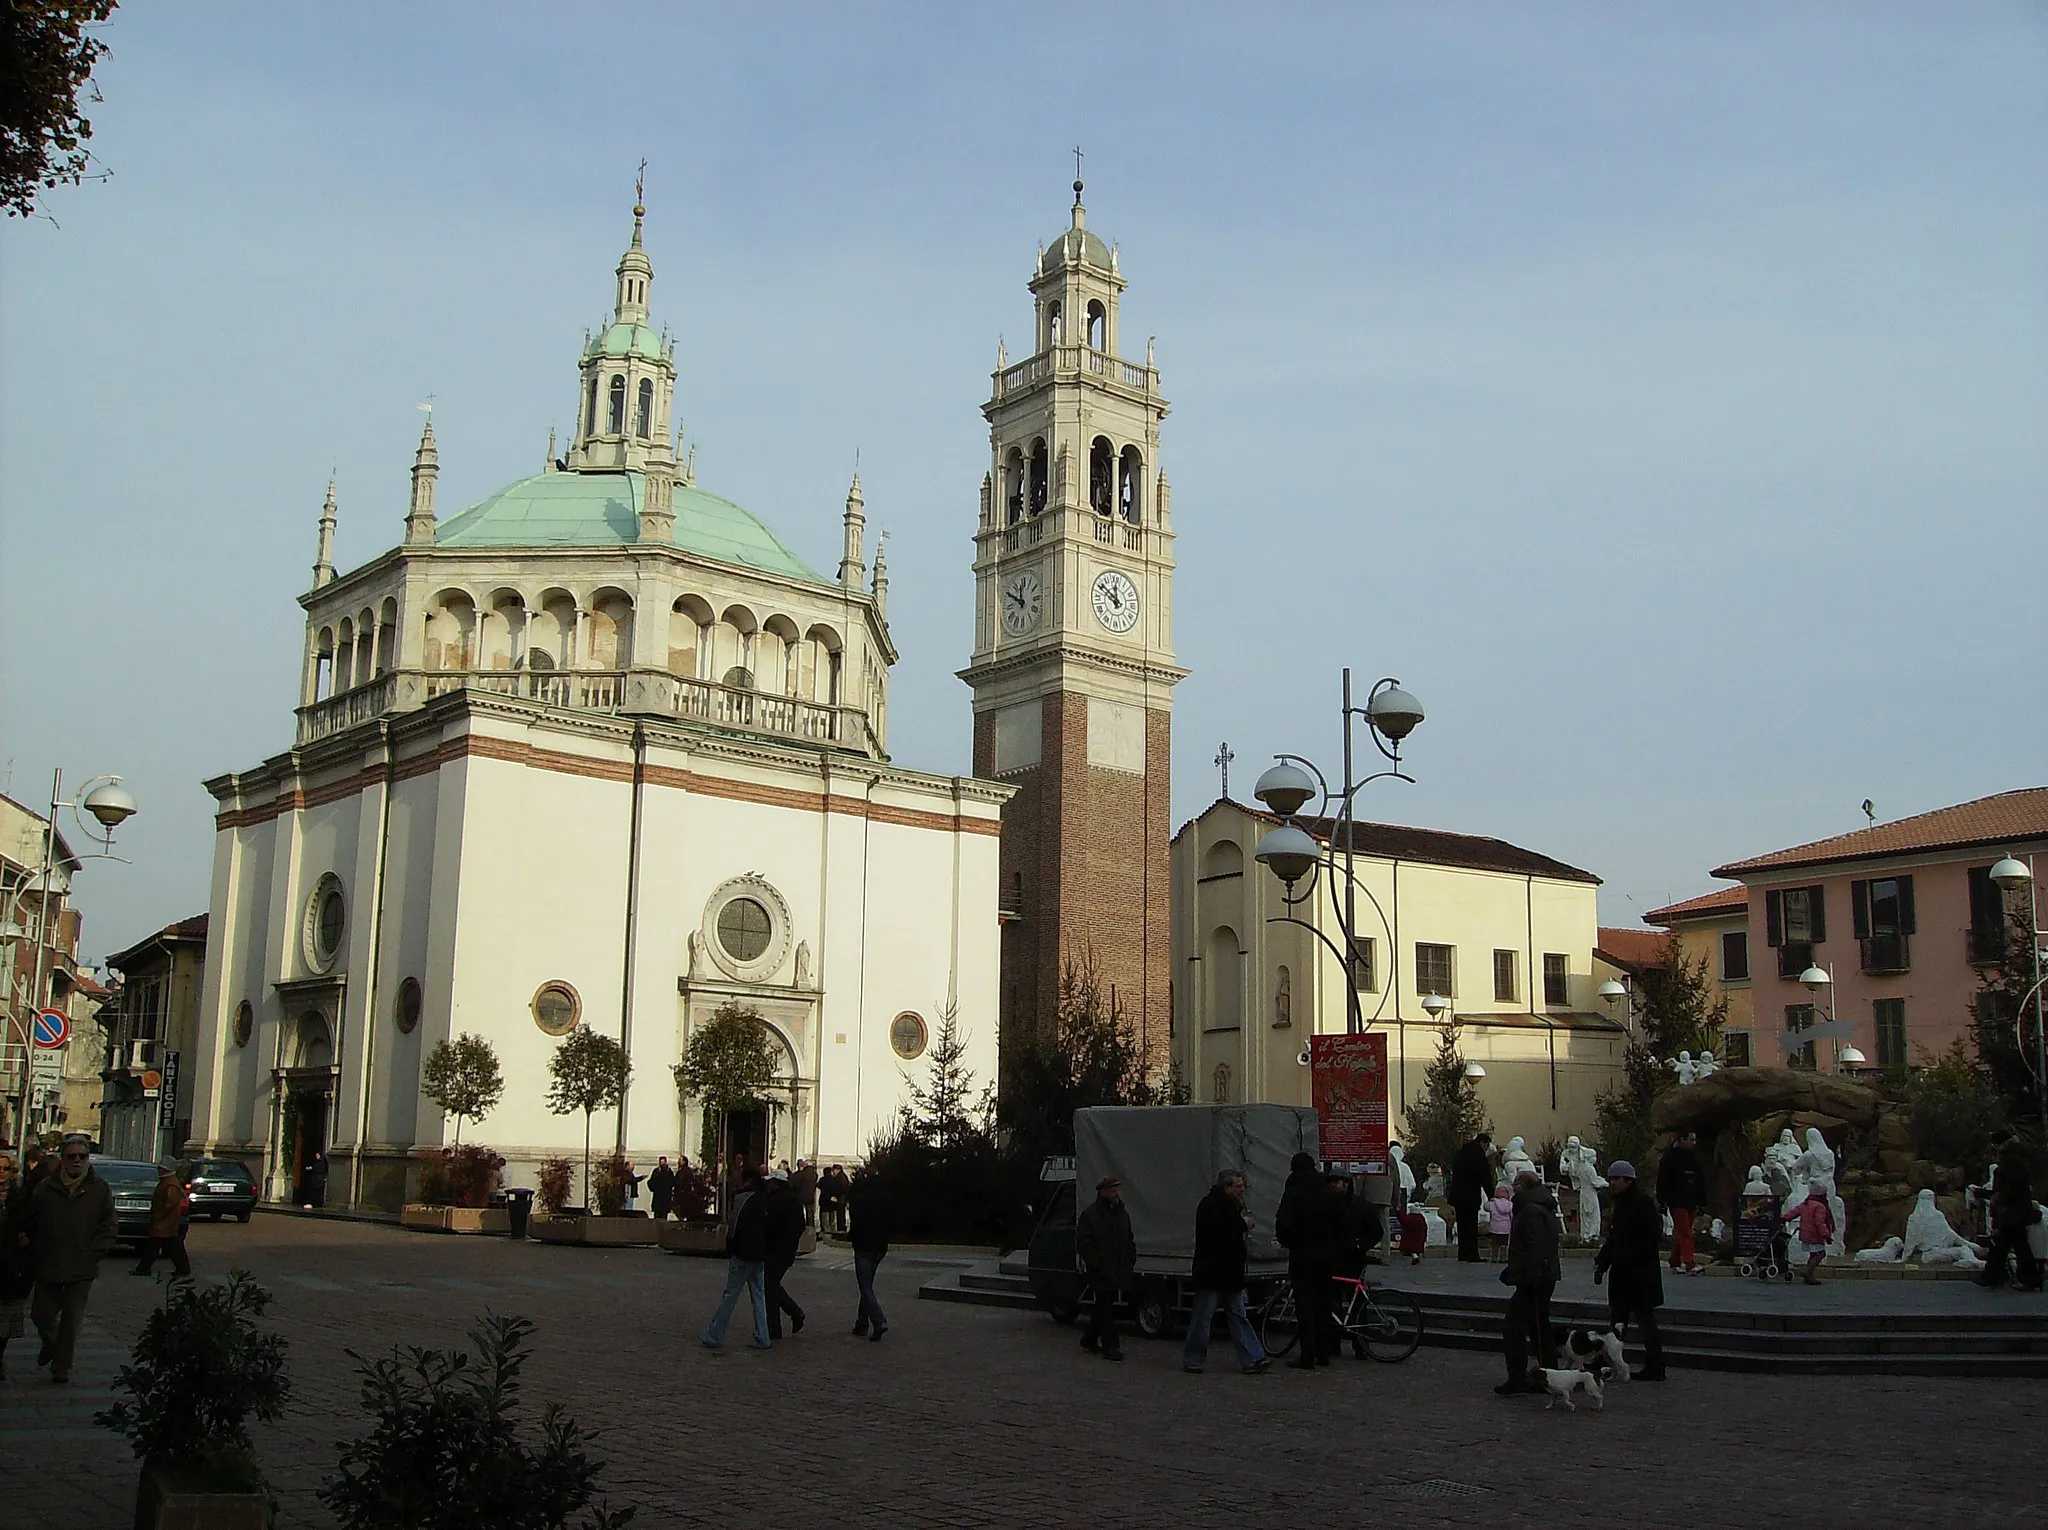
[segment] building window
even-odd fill
[[[595,435],[598,429],[599,395],[599,379],[594,373],[590,379],[585,424],[585,433]]]
[[[769,913],[761,903],[749,897],[736,897],[727,902],[718,915],[716,929],[721,946],[736,961],[748,964],[757,960],[767,951],[773,928]]]
[[[1353,953],[1352,976],[1354,990],[1360,992],[1377,992],[1375,940],[1371,937],[1353,937],[1352,944]]]
[[[642,379],[638,386],[635,426],[635,435],[642,439],[650,438],[653,413],[654,385],[651,379]]]
[[[304,937],[304,953],[309,966],[318,972],[325,973],[333,967],[341,951],[345,932],[347,908],[344,889],[339,877],[330,872],[319,879],[307,906]]]
[[[1745,1031],[1724,1032],[1722,1065],[1729,1068],[1745,1068],[1752,1065],[1751,1034]]]
[[[575,1029],[580,1019],[580,997],[574,987],[562,980],[551,980],[537,989],[530,1006],[535,1022],[544,1033],[556,1037],[565,1036]]]
[[[1795,978],[1814,964],[1813,947],[1826,942],[1824,889],[1818,886],[1766,890],[1767,942],[1778,951],[1778,976],[1785,978]]]
[[[402,981],[397,994],[394,1009],[394,1020],[399,1033],[409,1035],[414,1031],[420,1019],[422,1010],[422,990],[417,978],[407,977]]]
[[[246,1047],[253,1033],[253,1007],[249,1001],[245,1000],[239,1004],[233,1024],[233,1040],[237,1048]]]
[[[889,1031],[890,1043],[896,1055],[906,1061],[918,1059],[925,1052],[928,1042],[928,1029],[922,1018],[914,1012],[902,1012],[895,1017]]]
[[[1861,970],[1871,973],[1898,973],[1910,970],[1910,936],[1915,930],[1913,878],[1906,876],[1853,881],[1851,887],[1853,932],[1859,943]]]
[[[1722,978],[1726,982],[1745,981],[1750,977],[1747,931],[1729,931],[1723,933],[1720,940],[1721,950]]]
[[[1559,953],[1546,953],[1543,957],[1544,1003],[1548,1007],[1563,1007],[1569,1003],[1568,971],[1568,957]]]
[[[1415,950],[1415,972],[1416,994],[1424,996],[1434,994],[1447,998],[1453,998],[1454,948],[1447,945],[1417,943]]]
[[[1968,960],[1982,965],[2004,960],[2008,936],[2008,916],[2004,892],[1989,876],[1990,866],[1970,867],[1967,871],[1970,919],[1968,938]]]
[[[1815,1022],[1815,1006],[1810,1003],[1785,1005],[1785,1029],[1788,1037],[1809,1029]],[[1815,1043],[1809,1041],[1797,1046],[1786,1044],[1787,1066],[1794,1068],[1813,1069],[1815,1065]]]
[[[1905,1069],[1907,1061],[1905,1000],[1900,997],[1874,1000],[1873,1009],[1875,1022],[1878,1066],[1887,1072]]]
[[[625,426],[626,384],[623,375],[615,375],[610,383],[608,417],[608,434],[623,435]]]
[[[1493,953],[1493,972],[1494,1000],[1498,1003],[1513,1003],[1519,1000],[1518,953],[1513,950],[1496,948]]]

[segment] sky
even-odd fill
[[[91,958],[208,905],[213,804],[200,783],[288,748],[320,500],[336,477],[344,569],[399,540],[422,399],[434,397],[444,515],[538,469],[550,427],[571,425],[581,332],[605,319],[642,157],[656,322],[673,326],[700,486],[751,508],[819,569],[836,565],[841,503],[858,452],[871,527],[890,532],[893,757],[924,771],[969,770],[972,545],[997,344],[1027,350],[1034,254],[1066,225],[1075,144],[1084,148],[1089,226],[1119,244],[1126,354],[1156,335],[1177,546],[1174,821],[1215,798],[1219,743],[1236,753],[1235,795],[1279,749],[1337,762],[1339,671],[1400,677],[1429,713],[1406,751],[1416,782],[1369,786],[1361,816],[1499,836],[1598,873],[1605,923],[1708,888],[1716,864],[1885,819],[2048,780],[2043,508],[2048,501],[2048,12],[2032,5],[1061,6],[208,5],[126,7],[108,25],[91,146],[112,178],[50,195],[45,217],[0,228],[0,790],[46,803],[51,775],[123,774],[142,811],[76,883]]]

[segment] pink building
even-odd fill
[[[2048,873],[2048,786],[2004,793],[1724,865],[1712,874],[1741,882],[1746,890],[1752,1027],[1749,1052],[1756,1065],[1782,1064],[1788,1058],[1833,1071],[1838,1048],[1852,1041],[1871,1067],[1911,1064],[1967,1035],[1982,965],[1999,959],[2009,932],[2004,895],[1986,874],[2000,856],[2039,857],[2039,872]],[[1853,1037],[1809,1043],[1790,1055],[1784,1035],[1828,1018],[1852,1025]],[[1831,972],[1832,984],[1813,993],[1798,980],[1811,964]]]

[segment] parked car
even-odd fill
[[[159,1178],[158,1168],[152,1163],[96,1158],[93,1163],[94,1172],[109,1184],[114,1197],[118,1241],[137,1245],[148,1237],[152,1197]]]
[[[179,1174],[191,1191],[191,1216],[207,1216],[217,1222],[225,1215],[232,1215],[241,1223],[250,1222],[257,1199],[257,1188],[246,1165],[234,1160],[207,1158],[187,1160],[179,1166]]]

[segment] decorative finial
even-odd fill
[[[436,395],[430,393],[425,400],[416,406],[427,415],[427,431],[431,434],[431,419]]]
[[[1077,202],[1083,189],[1082,178],[1082,163],[1084,158],[1082,149],[1077,144],[1072,151],[1075,157],[1076,165],[1076,173],[1074,185]]]
[[[556,470],[557,452],[557,432],[555,427],[551,425],[548,443],[544,463],[544,472],[552,472]]]
[[[1213,762],[1219,767],[1221,774],[1221,796],[1225,799],[1229,799],[1228,778],[1229,767],[1236,756],[1226,741],[1221,744],[1219,751]]]
[[[642,222],[645,213],[644,200],[644,174],[647,162],[643,157],[636,173],[634,216],[635,221],[632,242],[637,249],[642,244]]]

